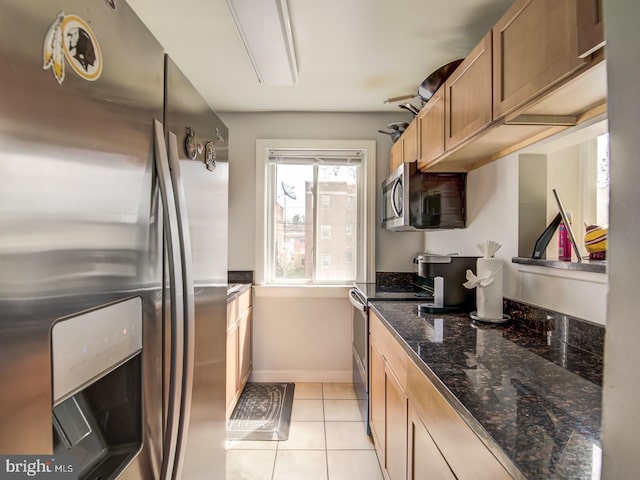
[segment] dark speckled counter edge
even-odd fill
[[[375,301],[369,304],[384,325],[407,353],[412,362],[419,368],[467,424],[514,479],[519,479],[526,480],[527,478],[518,467],[507,455],[502,448],[475,418],[432,371],[428,366],[406,342],[394,328],[388,322],[380,311],[376,309]],[[415,302],[416,306],[421,302]]]

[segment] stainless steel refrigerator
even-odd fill
[[[227,130],[180,72],[168,62],[166,83],[164,50],[123,0],[0,0],[0,335],[0,455],[72,455],[80,479],[224,478],[224,398],[227,250]]]

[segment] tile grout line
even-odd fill
[[[328,454],[327,433],[326,420],[325,401],[324,403],[325,398],[324,391],[324,383],[325,382],[321,383],[322,391],[322,398],[323,420],[323,424],[325,439],[325,454],[326,470],[326,474],[327,480],[330,480],[329,465]]]

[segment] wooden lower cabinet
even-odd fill
[[[430,479],[447,480],[455,480],[456,478],[428,431],[424,424],[411,405],[408,406],[408,432],[407,443],[408,447],[407,470],[407,480],[426,480]]]
[[[233,325],[231,329],[227,331],[226,373],[226,412],[227,418],[229,418],[237,401],[237,394],[238,362],[238,344],[239,332],[237,325]]]
[[[249,379],[252,367],[252,319],[251,290],[248,290],[227,305],[227,326],[226,379],[226,414],[229,418],[246,383]]]
[[[247,309],[239,320],[238,331],[238,375],[240,391],[247,382],[252,370],[252,308]]]
[[[404,390],[386,363],[385,366],[385,384],[386,392],[385,399],[386,414],[385,419],[386,435],[385,470],[390,480],[402,480],[406,479],[407,466],[407,398]]]
[[[513,478],[466,422],[404,351],[399,343],[374,312],[370,311],[370,422],[374,444],[386,480],[439,480],[444,479],[507,480]]]

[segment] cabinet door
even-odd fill
[[[386,408],[386,447],[385,460],[384,464],[388,474],[389,480],[406,480],[407,470],[407,398],[405,393],[400,384],[389,367],[385,364]]]
[[[227,331],[226,374],[226,404],[227,418],[229,417],[233,410],[236,401],[236,397],[238,382],[238,346],[239,332],[238,325],[235,321]]]
[[[493,28],[494,119],[511,112],[549,87],[569,75],[585,62],[578,57],[577,38],[576,0],[517,0]]]
[[[403,145],[402,139],[400,137],[392,146],[390,152],[390,172],[392,172],[397,168],[403,163],[403,155],[402,151]]]
[[[591,54],[605,45],[602,5],[602,0],[577,0],[577,20],[578,42],[578,54],[580,58],[584,58]]]
[[[402,156],[403,162],[407,163],[415,161],[418,159],[418,134],[417,121],[415,118],[409,125],[403,133],[401,139],[403,143],[402,148]]]
[[[381,465],[384,465],[385,439],[385,371],[384,358],[376,345],[370,340],[369,350],[370,354],[369,358],[370,368],[369,372],[370,378],[370,425],[375,446]]]
[[[467,139],[491,123],[492,119],[492,71],[491,32],[489,32],[465,59],[445,82],[445,148],[448,150]]]
[[[239,367],[238,389],[242,390],[250,375],[252,366],[252,309],[250,306],[242,315],[239,321],[238,331],[239,339],[238,355],[239,357],[238,361]]]
[[[418,167],[421,169],[425,168],[441,155],[445,152],[445,115],[444,88],[439,88],[422,108],[417,118],[418,124],[418,138],[419,148]]]
[[[455,480],[455,476],[421,420],[413,409],[409,404],[408,419],[408,455],[407,476],[408,480],[423,480],[428,479],[451,480]]]

